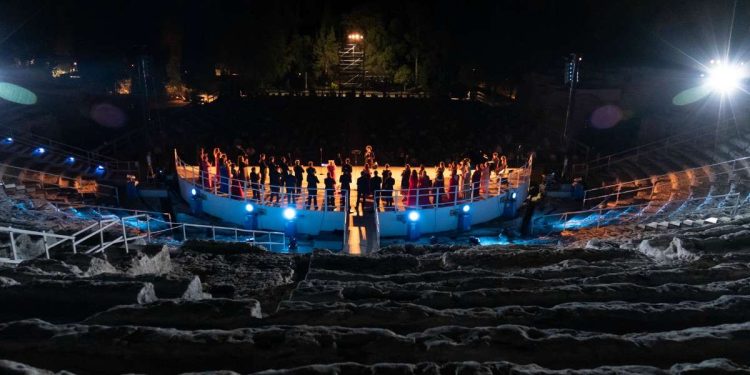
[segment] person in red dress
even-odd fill
[[[410,175],[407,193],[407,207],[415,207],[417,204],[417,191],[416,191],[418,184],[419,180],[417,170],[412,170]]]
[[[453,168],[451,172],[451,176],[449,181],[448,200],[449,204],[456,201],[459,187],[459,178],[457,169]]]
[[[229,172],[229,176],[231,183],[230,182],[231,194],[231,198],[234,199],[243,200],[245,196],[243,185],[244,181],[239,178],[241,176],[238,174],[233,174],[233,169],[230,161],[227,161],[227,168]]]
[[[420,173],[418,184],[419,193],[418,204],[421,207],[426,207],[431,205],[430,198],[432,194],[432,183],[429,177],[424,169]]]
[[[336,168],[335,161],[333,160],[329,160],[327,167],[327,171],[335,181],[336,177],[335,179]]]

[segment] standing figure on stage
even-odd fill
[[[263,185],[259,183],[260,178],[257,172],[255,167],[251,167],[249,177],[252,194],[252,199],[256,201],[260,200],[260,189]]]
[[[306,208],[310,210],[313,206],[312,205],[314,202],[314,209],[317,210],[318,208],[317,193],[317,184],[320,182],[316,174],[316,170],[313,166],[313,162],[309,160],[308,164],[308,168],[306,170],[306,177],[308,193]]]
[[[432,194],[432,183],[429,177],[424,169],[423,169],[419,177],[418,184],[419,193],[418,203],[419,207],[431,206],[430,197]]]
[[[280,200],[280,191],[282,174],[281,172],[281,168],[277,166],[269,166],[269,180],[270,190],[269,203],[273,203],[275,199],[278,204]],[[273,157],[270,158],[273,160]]]
[[[382,184],[383,180],[378,174],[378,170],[374,170],[374,176],[370,180],[370,191],[373,196],[373,210],[377,211],[379,209],[379,205],[381,197],[378,195],[382,194]]]
[[[342,207],[342,211],[345,207],[347,214],[350,210],[350,185],[352,181],[352,174],[351,169],[346,169],[345,167],[348,163],[349,159],[346,159],[347,163],[342,167],[342,173],[339,178],[340,188],[340,206]],[[348,166],[351,167],[351,165]]]
[[[367,172],[363,170],[360,175],[356,182],[357,186],[357,198],[355,207],[355,211],[359,214],[359,209],[361,203],[362,206],[362,213],[364,213],[365,207],[366,199],[369,194],[370,184],[370,177]]]
[[[227,160],[227,166],[230,172],[229,176],[230,180],[230,186],[231,191],[230,197],[233,199],[237,199],[241,200],[245,198],[245,194],[243,186],[245,182],[240,177],[239,173],[234,176],[231,172],[233,168],[231,164],[231,161]]]
[[[408,181],[407,198],[407,207],[417,207],[417,191],[419,180],[418,174],[417,170],[411,170],[411,174]]]
[[[304,168],[303,168],[299,159],[296,159],[294,165],[293,170],[296,181],[296,185],[295,194],[300,195],[302,194],[302,184],[304,177]]]
[[[448,196],[448,202],[455,202],[457,199],[458,190],[459,186],[459,178],[456,167],[451,172],[451,177],[449,181]]]
[[[265,154],[260,154],[259,163],[258,161],[259,167],[259,183],[261,186],[265,184],[266,178],[266,174],[267,176],[269,166],[268,165]]]
[[[333,210],[335,206],[335,186],[336,182],[331,173],[329,172],[324,180],[326,198],[327,210]]]
[[[331,159],[330,161],[329,159],[327,166],[326,165],[327,171],[327,173],[331,175],[331,178],[333,178],[335,182],[336,168],[336,166],[335,161]]]
[[[444,168],[439,167],[433,185],[433,190],[435,195],[434,202],[435,205],[439,205],[445,202],[445,197],[444,195],[445,191]]]
[[[229,194],[229,187],[230,171],[226,157],[222,155],[219,159],[218,170],[219,182],[220,190],[219,188],[220,193],[225,194]]]
[[[481,168],[481,172],[480,189],[482,196],[486,198],[489,194],[489,190],[491,170],[488,162],[480,163]]]
[[[491,166],[491,170],[493,170],[497,176],[498,174],[499,176],[500,166],[500,160],[499,153],[497,152],[493,152],[492,155]]]
[[[201,184],[203,188],[210,191],[212,187],[212,178],[210,172],[210,164],[207,153],[201,153],[201,159],[199,169]]]
[[[364,161],[364,165],[369,168],[373,167],[375,163],[375,154],[371,145],[367,145],[365,148]]]
[[[286,200],[288,205],[292,205],[293,202],[296,201],[296,191],[297,181],[295,175],[292,173],[287,173],[285,177],[286,193]]]
[[[481,163],[477,164],[475,170],[471,176],[470,180],[471,182],[471,194],[469,198],[476,201],[479,197],[479,191],[481,180]]]
[[[407,204],[408,197],[409,181],[411,174],[411,169],[409,164],[405,164],[404,169],[401,174],[400,187],[400,192],[402,196],[402,202]]]
[[[348,158],[347,157],[342,165],[342,174],[349,173],[351,179],[351,175],[353,172],[353,167],[350,162],[350,159]]]
[[[382,185],[383,193],[384,206],[386,210],[387,210],[393,207],[393,189],[395,184],[395,180],[392,176],[392,172],[389,170],[385,170],[383,173],[383,181]]]
[[[464,159],[461,163],[460,171],[461,175],[462,193],[463,199],[469,199],[471,195],[471,172],[470,163],[469,159]]]

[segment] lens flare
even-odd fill
[[[29,90],[17,85],[6,82],[0,82],[0,98],[17,104],[28,105],[34,105],[37,101],[37,97],[34,93]]]

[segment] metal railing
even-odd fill
[[[22,261],[19,257],[16,235],[24,235],[38,237],[42,237],[43,245],[43,249],[47,259],[49,259],[49,251],[54,248],[68,241],[70,241],[74,253],[76,253],[76,240],[74,236],[63,235],[52,233],[45,231],[36,231],[7,227],[0,227],[0,233],[6,233],[9,235],[11,252],[12,258],[0,259],[0,261],[10,261],[16,263]],[[56,242],[49,243],[49,239],[56,240]]]
[[[86,205],[51,203],[54,206],[60,211],[68,209],[79,210],[83,210],[90,209],[100,216],[106,216],[101,212],[106,211],[110,211],[113,215],[120,216],[116,213],[127,213],[128,216],[144,214],[148,214],[155,217],[160,215],[167,218],[167,221],[172,222],[173,220],[172,215],[167,212],[163,212],[144,210],[120,208],[121,207],[114,207],[95,205]]]
[[[146,214],[141,214],[121,218],[122,226],[123,240],[126,252],[128,251],[128,241],[140,239],[145,239],[150,242],[154,241],[156,237],[167,235],[169,240],[182,242],[190,239],[190,235],[195,239],[210,239],[214,241],[228,238],[236,242],[247,242],[265,247],[271,251],[283,251],[286,247],[286,238],[284,233],[278,232],[242,229],[240,228],[169,222],[157,219]],[[127,233],[126,226],[136,227],[140,229],[140,233],[132,236]],[[163,229],[155,229],[154,223],[167,227]]]
[[[524,168],[509,168],[506,173],[502,173],[485,181],[464,183],[455,183],[442,186],[410,189],[376,190],[374,194],[375,209],[384,211],[403,211],[413,209],[426,209],[461,205],[501,195],[510,189],[516,188],[529,179],[530,173]]]
[[[29,136],[20,135],[15,131],[6,127],[4,132],[5,136],[9,136],[13,138],[13,143],[33,148],[43,146],[47,148],[47,152],[61,156],[61,161],[70,156],[76,157],[77,162],[84,162],[94,166],[103,165],[110,171],[118,171],[134,173],[138,170],[136,161],[122,161],[112,157],[104,155],[88,150],[67,144],[45,137],[30,133]]]
[[[93,193],[98,196],[111,197],[115,199],[119,205],[119,193],[117,187],[98,183],[97,181],[81,179],[81,177],[75,178],[60,175],[37,170],[9,165],[0,163],[0,180],[9,179],[16,179],[19,183],[30,182],[40,184],[46,199],[47,195],[47,186],[51,186],[55,188],[63,189],[67,188],[76,190],[80,194]],[[14,174],[10,174],[6,172],[10,170],[17,172]]]
[[[347,205],[349,198],[344,190],[333,188],[334,189],[304,187],[300,185],[289,186],[285,185],[256,184],[245,180],[220,176],[216,174],[200,170],[196,167],[187,164],[175,156],[177,161],[177,171],[180,178],[193,184],[196,190],[210,193],[217,196],[254,203],[264,206],[294,207],[298,209],[333,211],[348,211]],[[349,194],[357,190],[351,189]]]
[[[657,181],[663,180],[671,176],[684,174],[686,175],[699,170],[705,171],[707,170],[712,171],[711,175],[715,178],[717,176],[728,175],[730,178],[738,172],[750,170],[750,166],[737,167],[737,162],[750,162],[750,157],[744,157],[682,170],[640,179],[589,189],[584,192],[584,198],[582,203],[582,207],[586,208],[587,202],[594,200],[599,200],[599,204],[607,201],[613,196],[618,202],[621,195],[647,190],[652,190],[651,195],[652,197]],[[726,167],[732,167],[718,172],[712,170],[718,167]],[[635,187],[631,189],[627,189],[629,185]]]
[[[633,205],[629,205],[609,208],[601,207],[590,209],[537,216],[533,220],[532,230],[540,225],[552,227],[550,232],[554,232],[556,224],[562,230],[573,228],[578,229],[592,227],[598,228],[611,222],[621,224],[634,222],[641,223],[648,220],[660,219],[670,219],[674,213],[687,216],[699,214],[703,216],[712,215],[718,212],[732,216],[743,206],[750,204],[750,201],[741,199],[741,193],[729,193],[720,195],[708,195],[702,197],[670,200],[656,206],[651,202]],[[589,225],[583,225],[569,222],[578,216],[596,215],[593,222],[589,221]],[[608,214],[621,215],[629,211],[635,211],[635,213],[624,218],[617,216],[606,218]],[[690,210],[683,210],[690,204],[696,202],[703,202]],[[665,209],[670,205],[678,207],[670,212]],[[705,207],[709,202],[719,205],[716,207]],[[650,214],[646,212],[650,208],[655,208],[654,212]],[[548,224],[552,218],[558,218],[552,224]],[[730,205],[725,204],[731,201]]]

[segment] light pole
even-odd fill
[[[569,90],[567,106],[562,137],[562,141],[567,144],[567,133],[570,120],[572,113],[575,91],[575,87],[579,80],[579,76],[580,66],[582,62],[582,57],[574,53],[570,54],[570,59],[566,67],[564,78],[565,84],[569,84]]]

